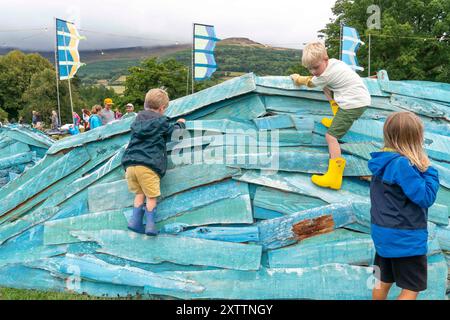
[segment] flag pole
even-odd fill
[[[58,44],[57,37],[58,39],[58,34],[57,21],[55,16],[54,18],[56,35],[55,40],[55,68],[56,80],[57,96],[58,112],[59,126],[61,126],[61,113],[60,102],[59,83],[59,72],[58,53],[57,55],[58,49]]]
[[[192,37],[193,35],[192,50],[192,61],[191,59],[192,65],[191,71],[192,81],[192,94],[194,93],[195,87],[194,89],[195,77],[195,56],[194,52],[195,44],[195,23],[193,23],[193,32]]]
[[[66,67],[68,79],[69,95],[70,99],[71,111],[71,115],[73,124],[75,125],[75,123],[73,115],[73,104],[71,87],[70,78],[70,73],[68,68],[68,64],[66,64]],[[66,63],[68,61],[67,50],[67,48],[65,48]],[[66,37],[65,35],[63,36],[64,42],[64,47],[66,47]]]
[[[186,97],[189,93],[189,86],[190,70],[188,65],[187,69],[186,84]]]
[[[342,60],[342,32],[343,26],[342,22],[340,22],[340,26],[339,41],[340,41],[339,44],[339,60]]]
[[[370,77],[371,71],[371,35],[369,32],[369,40],[368,57],[368,77]]]

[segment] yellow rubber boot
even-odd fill
[[[338,104],[333,100],[330,100],[330,106],[332,110],[334,116],[337,112],[339,108]],[[333,119],[334,118],[323,118],[321,121],[321,122],[324,126],[328,128],[331,126]]]
[[[311,179],[313,183],[321,187],[325,187],[337,190],[341,188],[343,176],[344,171],[346,162],[344,158],[329,159],[329,165],[327,173],[323,175],[313,175]]]

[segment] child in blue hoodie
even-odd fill
[[[412,112],[395,112],[388,117],[384,125],[384,148],[382,152],[374,152],[368,165],[373,175],[370,187],[371,209],[371,233],[375,246],[376,252],[374,265],[379,268],[379,274],[375,272],[378,282],[373,291],[373,300],[385,300],[394,281],[402,290],[398,299],[416,299],[419,292],[425,290],[427,286],[427,241],[428,237],[427,224],[428,208],[433,205],[439,186],[438,171],[430,166],[430,162],[423,149],[424,131],[422,121]]]

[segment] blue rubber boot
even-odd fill
[[[156,229],[155,222],[154,222],[156,211],[156,206],[152,211],[148,211],[146,207],[144,208],[146,219],[145,234],[149,236],[156,236],[158,233]]]
[[[143,225],[144,207],[146,205],[142,205],[139,207],[134,207],[132,216],[128,224],[128,229],[138,233],[144,234],[145,232],[144,223]]]

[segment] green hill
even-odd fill
[[[253,72],[259,75],[283,75],[288,74],[288,70],[299,65],[301,54],[300,50],[270,47],[244,38],[229,38],[218,43],[215,53],[216,60],[219,67],[217,71],[214,75],[215,78],[226,78],[238,75],[242,73]],[[132,48],[122,49],[112,54],[108,52],[108,56],[114,56],[114,59],[105,59],[97,61],[92,57],[88,57],[91,62],[88,61],[86,65],[79,70],[78,75],[83,83],[88,84],[93,84],[100,80],[106,80],[110,83],[116,81],[120,76],[127,75],[129,67],[138,65],[143,58],[153,56],[157,56],[163,59],[169,59],[173,58],[187,66],[191,66],[191,48],[186,45],[181,45],[177,47],[171,47],[166,50],[162,48],[146,55],[142,50],[137,50]]]

